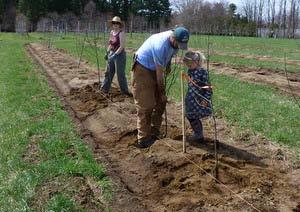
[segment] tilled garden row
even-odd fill
[[[180,105],[170,102],[167,107],[168,117],[166,138],[156,141],[150,148],[145,150],[135,147],[136,137],[136,113],[133,99],[122,95],[114,85],[110,95],[103,95],[99,90],[98,74],[96,70],[86,64],[78,66],[77,61],[66,53],[37,44],[30,44],[26,47],[30,54],[44,69],[48,77],[65,103],[72,111],[74,121],[78,122],[82,133],[82,137],[90,141],[94,155],[99,163],[105,164],[108,174],[114,183],[116,194],[114,198],[108,205],[113,211],[253,211],[257,210],[266,211],[295,211],[300,210],[300,171],[296,164],[292,164],[288,159],[289,155],[285,150],[280,150],[267,141],[260,138],[246,135],[235,136],[223,120],[218,120],[217,132],[220,140],[219,151],[218,182],[213,178],[215,170],[214,131],[211,119],[205,120],[206,142],[200,144],[192,143],[187,145],[187,154],[181,153],[182,145],[180,140],[181,134]],[[161,130],[166,128],[165,123]],[[93,209],[86,205],[87,209]]]

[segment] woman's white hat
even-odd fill
[[[108,22],[111,27],[113,23],[119,23],[122,29],[123,26],[124,28],[124,23],[125,22],[121,21],[121,18],[117,16],[113,17],[113,19],[108,21]]]

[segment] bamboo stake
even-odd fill
[[[182,134],[183,138],[182,136],[183,142],[183,153],[186,153],[186,142],[185,127],[185,114],[184,99],[184,85],[183,80],[184,82],[183,73],[181,70],[181,93],[182,109]]]
[[[217,182],[219,174],[218,165],[218,158],[219,142],[217,136],[217,125],[215,115],[214,113],[213,102],[211,102],[211,107],[213,112],[212,119],[213,117],[214,127],[215,135],[214,142],[215,160],[215,169],[214,171],[215,177],[217,180],[215,181]],[[207,64],[208,80],[210,83],[210,77],[209,79],[210,73],[210,39],[210,35],[208,35],[207,40]]]

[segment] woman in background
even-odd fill
[[[119,85],[122,94],[132,96],[128,89],[127,79],[125,73],[126,62],[125,41],[126,39],[124,29],[123,31],[124,24],[118,16],[116,16],[108,23],[112,29],[110,33],[109,45],[108,45],[106,58],[108,62],[106,67],[105,78],[102,85],[101,90],[102,92],[107,93],[109,92],[113,78],[116,71]]]

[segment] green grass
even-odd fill
[[[35,201],[41,197],[39,192],[50,183],[55,182],[59,185],[77,178],[91,177],[101,184],[105,185],[105,195],[110,197],[111,191],[106,178],[104,168],[94,161],[91,151],[85,145],[75,131],[72,123],[68,115],[63,109],[59,99],[48,86],[48,84],[44,76],[39,72],[26,55],[23,46],[24,42],[31,41],[36,38],[19,37],[18,35],[1,33],[0,36],[0,56],[1,60],[0,67],[0,130],[0,211],[24,211],[38,209]],[[40,210],[69,211],[74,209],[79,210],[83,210],[79,204],[73,201],[73,197],[80,191],[70,185],[61,188],[59,193],[53,195],[50,199],[46,199],[42,202]]]
[[[241,58],[240,58],[229,56],[211,55],[211,61],[222,63],[224,63],[228,65],[240,67],[246,67],[263,68],[275,70],[279,71],[283,71],[285,68],[285,67],[284,63],[268,61],[261,61],[253,59]],[[296,73],[300,73],[300,66],[292,65],[286,65],[287,71],[288,72]]]
[[[299,129],[300,123],[300,109],[291,97],[288,97],[277,93],[275,89],[269,87],[240,81],[231,77],[222,75],[212,75],[212,80],[216,87],[214,94],[214,102],[217,113],[218,114],[224,117],[233,125],[237,125],[242,129],[250,129],[254,134],[258,134],[271,140],[288,146],[291,148],[300,149],[300,133]]]
[[[240,66],[244,66],[258,68],[266,68],[273,69],[284,70],[284,59],[286,54],[287,60],[296,60],[300,61],[300,40],[294,39],[271,39],[263,38],[241,37],[217,36],[210,36],[210,51],[217,51],[222,53],[226,55],[226,53],[235,53],[256,56],[266,56],[279,58],[283,61],[261,61],[254,58],[252,59],[247,59],[228,55],[226,56],[222,56],[215,54],[211,54],[211,61],[216,62],[220,62],[225,63],[231,65]],[[206,51],[207,49],[208,36],[198,35],[194,35],[190,38],[189,46],[193,48],[198,48]],[[287,65],[287,71],[292,72],[300,72],[300,67],[295,65]]]

